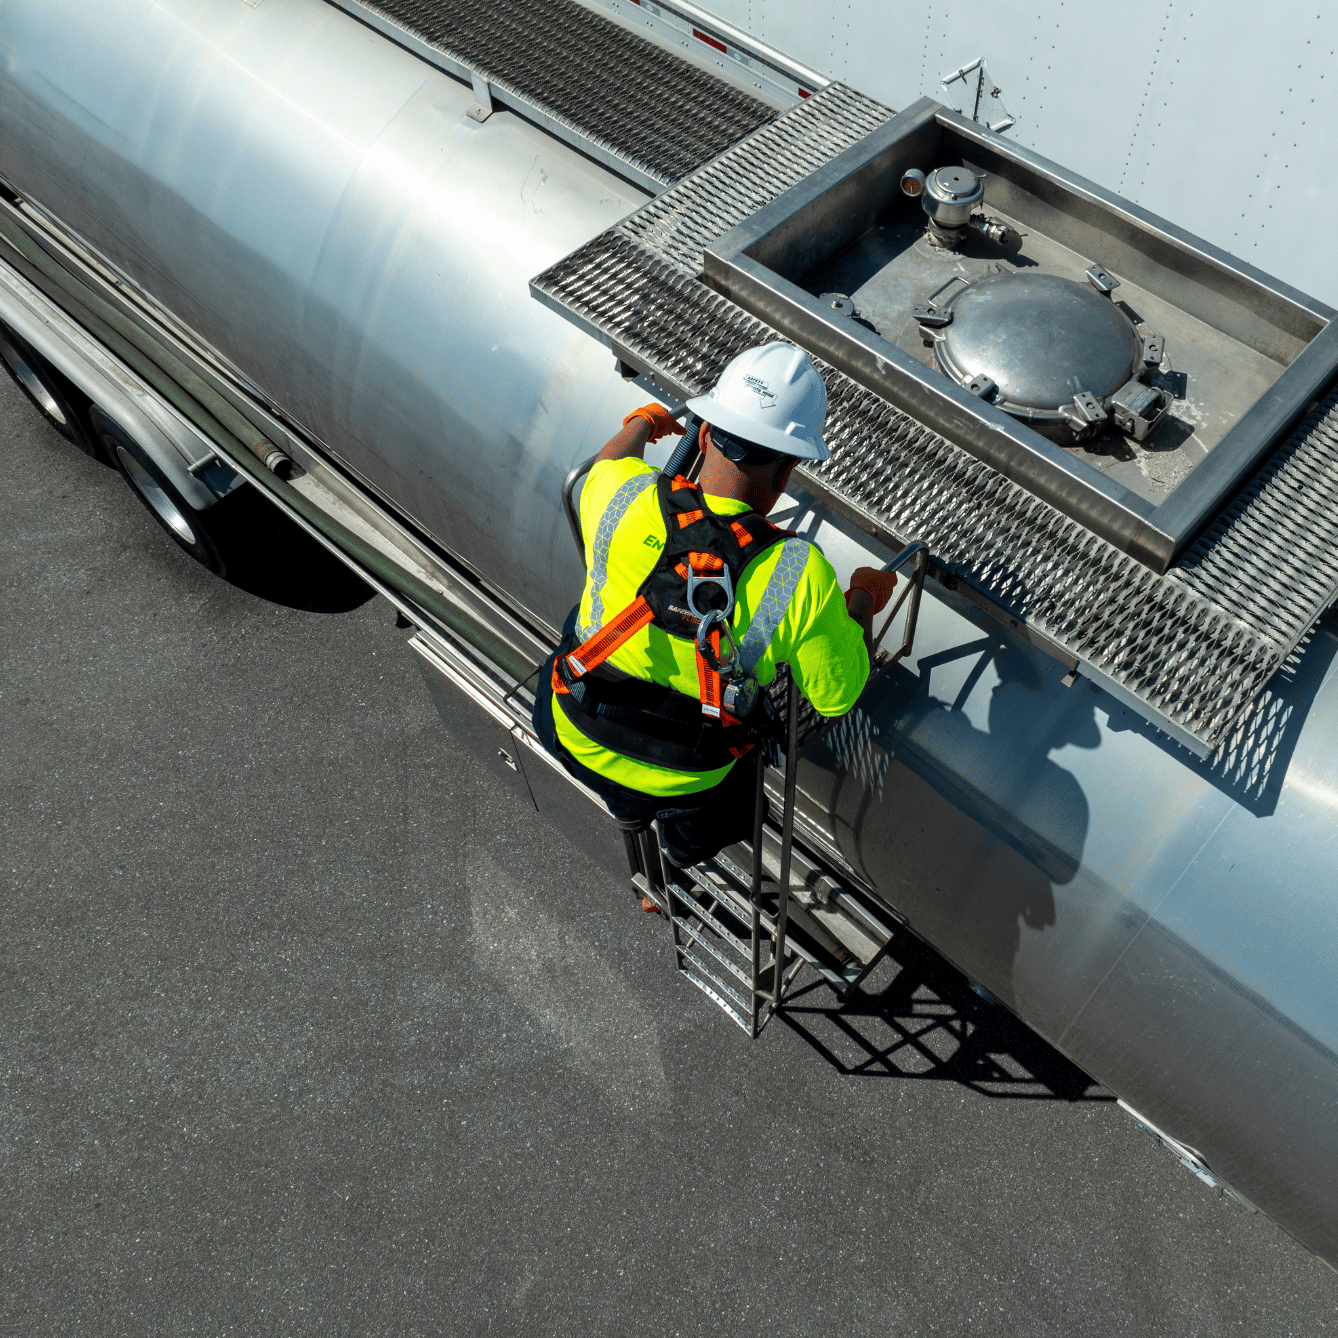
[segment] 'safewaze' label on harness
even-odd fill
[[[735,606],[735,589],[749,563],[777,543],[809,548],[753,511],[732,517],[718,516],[707,507],[699,489],[684,477],[645,474],[645,486],[655,483],[667,533],[664,549],[630,605],[602,624],[602,589],[614,526],[599,525],[592,565],[592,619],[596,624],[575,647],[563,646],[554,664],[552,687],[568,719],[590,740],[631,759],[686,772],[707,772],[726,766],[778,732],[776,719],[751,670],[768,645],[780,617],[763,616],[766,626],[751,627],[737,644],[728,623]],[[699,690],[697,698],[625,673],[606,661],[643,628],[652,626],[694,644]],[[769,588],[761,604],[773,605]]]

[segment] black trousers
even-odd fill
[[[556,651],[540,668],[532,720],[536,733],[546,748],[563,763],[568,772],[602,797],[624,831],[642,830],[653,820],[660,821],[663,846],[670,859],[682,867],[697,863],[736,841],[752,839],[756,764],[752,754],[733,766],[723,781],[708,790],[680,796],[651,796],[611,781],[583,766],[561,744],[556,735],[551,677]],[[574,629],[575,609],[564,627],[564,639]]]

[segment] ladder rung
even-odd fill
[[[795,949],[835,988],[842,992],[859,983],[886,951],[894,932],[846,889],[828,879],[833,884],[828,894],[831,902],[850,922],[860,936],[876,947],[876,951],[862,955],[853,943],[845,940],[833,926],[826,924],[791,893],[791,917],[804,933],[804,919],[809,918],[851,954],[851,960],[836,967],[828,966],[821,957],[811,957],[800,942]],[[721,852],[711,861],[734,883],[751,887],[750,879],[735,861]],[[774,919],[762,908],[763,924],[770,933],[774,930]],[[830,956],[819,942],[818,949],[826,956]]]
[[[743,1030],[751,1034],[752,1028],[748,1019],[691,971],[684,969],[679,973],[702,991]],[[758,1023],[759,1031],[764,1017],[759,1012]]]
[[[668,914],[679,971],[749,1034],[755,1037],[777,1009],[769,997],[775,977],[777,912],[753,903],[751,874],[724,853],[682,871],[665,865],[665,878],[653,894],[644,873],[633,875],[633,885]],[[781,1001],[804,966],[811,965],[822,979],[841,994],[859,982],[885,949],[879,950],[867,964],[851,944],[864,949],[882,938],[877,918],[838,885],[831,885],[827,894],[833,909],[850,921],[850,936],[809,910],[790,892],[790,924],[779,990]],[[754,934],[759,955],[765,950],[773,962],[753,973]],[[774,878],[768,878],[766,895],[774,899],[780,894]],[[835,953],[851,952],[849,959],[840,962]]]
[[[834,968],[808,948],[795,934],[796,927],[803,933],[803,919],[807,913],[804,908],[792,895],[790,909],[791,924],[786,941],[787,950],[792,950],[816,971],[828,983],[843,993],[864,974],[864,965],[855,958],[850,966],[842,969]],[[763,906],[758,906],[759,923],[768,938],[774,940],[776,925],[775,916]],[[732,873],[738,869],[726,858],[718,855],[715,862]]]
[[[689,942],[698,944],[719,961],[723,967],[744,983],[745,987],[751,988],[751,971],[746,971],[727,959],[704,935],[701,931],[692,929],[683,919],[675,916],[675,923],[688,938]]]
[[[701,890],[731,906],[738,915],[745,916],[750,915],[751,902],[750,897],[750,886],[743,888],[738,887],[732,878],[720,876],[718,868],[695,866],[687,871]],[[710,877],[711,872],[716,874],[716,880]]]
[[[730,997],[740,1009],[749,1009],[749,1000],[713,972],[708,964],[686,947],[681,946],[677,949],[681,956],[695,967],[697,972],[712,982],[716,988]]]
[[[712,859],[711,863],[718,872],[731,882],[744,889],[751,891],[751,872],[745,870],[722,852]]]
[[[787,937],[786,947],[808,964],[832,987],[843,993],[863,976],[866,967],[855,958],[849,966],[841,968],[834,967],[810,950],[791,932]],[[766,940],[774,943],[776,919],[765,907],[758,907],[759,925]],[[689,871],[701,889],[718,896],[720,891],[695,868]],[[722,937],[731,938],[730,933],[711,919],[710,924]],[[791,914],[795,919],[795,910],[802,916],[803,908],[792,903]],[[751,944],[745,949],[741,943],[735,942],[736,949],[751,954]],[[680,901],[688,901],[681,888],[674,889]],[[709,918],[703,913],[702,919]]]
[[[679,903],[691,907],[691,911],[722,938],[729,942],[741,955],[751,957],[751,941],[746,942],[729,929],[694,899],[676,893]]]

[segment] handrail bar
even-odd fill
[[[584,541],[580,526],[579,515],[573,502],[573,493],[576,483],[588,472],[599,457],[597,453],[582,462],[572,466],[565,478],[562,489],[562,502],[568,523],[584,569],[585,565]]]
[[[910,599],[901,646],[894,654],[883,656],[866,684],[865,690],[897,662],[908,655],[913,647],[922,593],[930,558],[929,546],[922,540],[913,540],[881,569],[885,572],[896,572],[909,561],[914,560],[914,569],[904,589],[894,602],[881,628],[872,641],[876,654],[895,617],[905,602]]]

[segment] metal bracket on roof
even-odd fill
[[[1007,106],[1001,89],[992,78],[986,61],[983,56],[941,77],[940,84],[946,100],[960,112],[994,132],[1001,133],[1016,124],[1016,117]],[[950,87],[959,81],[962,86],[960,90]],[[993,114],[996,119],[988,119]]]
[[[471,84],[476,104],[468,109],[467,116],[479,123],[484,123],[495,111],[489,83],[476,72],[470,71]]]

